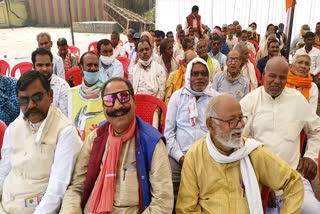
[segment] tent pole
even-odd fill
[[[72,44],[74,47],[75,44],[74,39],[73,24],[72,16],[71,9],[71,5],[70,1],[72,0],[68,0],[68,5],[69,13],[70,27],[72,40]]]
[[[292,31],[293,25],[294,15],[296,0],[293,0],[292,7],[290,8],[288,12],[290,13],[289,22],[289,26],[288,37],[286,46],[287,50],[285,57],[286,57],[288,61],[289,60],[290,50],[291,41],[292,35]]]

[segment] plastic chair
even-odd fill
[[[70,52],[76,56],[78,58],[80,58],[80,49],[78,47],[74,46],[70,46],[68,47],[70,51]]]
[[[20,76],[24,73],[30,70],[32,70],[33,66],[33,64],[29,62],[22,62],[17,64],[12,68],[10,76],[13,77],[17,76],[16,75],[16,71],[19,70],[20,72]]]
[[[10,71],[10,67],[9,63],[4,60],[0,60],[0,75],[5,75],[3,76],[9,75]]]
[[[136,111],[135,109],[136,114],[140,116],[143,120],[151,125],[152,125],[154,112],[156,111],[157,107],[161,109],[161,119],[162,117],[161,123],[159,127],[159,132],[160,130],[163,135],[164,133],[165,121],[167,108],[164,102],[158,98],[154,96],[145,94],[137,94],[133,97],[135,97],[136,105]]]
[[[96,41],[91,43],[90,43],[88,47],[88,51],[92,51],[96,53],[97,54],[98,54],[97,47],[97,43],[99,42]]]
[[[318,159],[318,175],[319,181],[318,183],[319,187],[319,191],[320,189],[320,152],[319,150]]]
[[[73,87],[81,84],[82,82],[82,76],[81,71],[79,66],[76,66],[71,68],[66,72],[65,76],[65,80],[69,83],[70,87]]]
[[[124,76],[125,79],[128,79],[128,67],[130,63],[130,59],[129,59],[125,57],[119,57],[121,56],[115,58],[121,62],[123,66]]]
[[[0,120],[0,161],[1,159],[1,150],[3,143],[4,134],[7,127],[5,123],[4,122]]]

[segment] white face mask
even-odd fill
[[[115,59],[113,55],[109,57],[107,56],[102,56],[101,54],[100,58],[101,62],[106,65],[109,65],[113,63],[114,59]]]
[[[146,66],[150,65],[150,64],[152,60],[152,56],[146,61],[139,59],[139,61],[138,61],[141,65],[146,67]]]

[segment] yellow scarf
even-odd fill
[[[215,73],[214,74],[213,68],[213,64],[212,59],[208,54],[207,63],[209,70],[209,77],[211,81],[213,77]]]
[[[173,87],[173,92],[180,89],[184,84],[184,78],[186,70],[185,66],[184,65],[180,65],[179,69],[177,73],[177,77]]]

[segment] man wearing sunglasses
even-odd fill
[[[240,105],[236,99],[230,95],[220,95],[211,100],[207,106],[206,115],[206,125],[209,131],[207,135],[194,143],[187,153],[184,161],[178,198],[176,214],[193,213],[208,213],[212,214],[229,213],[263,213],[262,205],[259,186],[266,185],[274,189],[283,189],[283,206],[280,213],[299,213],[303,198],[303,185],[299,174],[280,158],[273,153],[263,147],[261,143],[251,138],[246,138],[241,135],[247,118],[242,114]]]
[[[135,115],[135,104],[133,87],[129,81],[122,78],[117,77],[109,80],[105,83],[102,89],[102,93],[103,111],[108,122],[92,132],[90,134],[84,143],[75,168],[72,181],[64,197],[60,214],[81,213],[130,213],[134,214],[141,213],[160,213],[167,214],[172,212],[173,200],[171,174],[167,151],[165,147],[164,140],[160,133],[155,129]]]
[[[184,157],[190,147],[195,141],[204,136],[207,132],[204,116],[206,107],[210,98],[216,96],[218,93],[212,89],[212,87],[209,81],[209,69],[207,63],[199,57],[196,57],[189,62],[186,69],[184,87],[174,92],[169,100],[165,126],[165,135],[167,142],[167,149],[170,157],[169,158],[172,171],[173,187],[175,196],[176,198],[179,188],[181,169],[184,161]]]
[[[62,198],[70,181],[75,162],[81,147],[82,143],[75,128],[61,111],[51,105],[53,98],[53,93],[46,77],[42,73],[35,71],[28,71],[20,77],[17,83],[16,91],[21,111],[22,112],[16,120],[10,124],[6,130],[1,154],[2,158],[0,162],[0,187],[2,198],[0,206],[0,213],[34,213],[38,214],[47,213],[57,213],[61,205]]]

